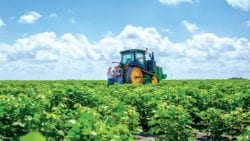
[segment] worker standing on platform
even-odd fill
[[[122,84],[122,70],[120,66],[121,65],[119,65],[115,67],[114,74],[115,78],[114,79],[116,83],[121,84]]]

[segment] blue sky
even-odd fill
[[[110,62],[119,60],[119,51],[131,48],[140,48],[144,49],[148,47],[150,51],[155,51],[157,63],[163,67],[165,73],[167,73],[170,79],[199,79],[216,78],[243,77],[250,78],[250,40],[250,0],[125,0],[110,0],[106,1],[100,0],[76,0],[72,1],[68,0],[39,0],[35,1],[31,0],[0,0],[0,66],[0,79],[106,79],[106,70],[109,66],[113,66]]]

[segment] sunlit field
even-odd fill
[[[153,136],[157,139],[173,140],[177,139],[182,140],[195,140],[197,132],[207,133],[209,138],[217,140],[221,140],[226,137],[234,138],[240,140],[249,139],[250,121],[250,80],[165,80],[157,84],[136,85],[128,84],[120,85],[116,84],[107,88],[107,81],[86,81],[68,80],[66,81],[0,81],[0,140],[15,140],[21,136],[34,131],[41,133],[48,140],[127,140],[136,140],[136,136],[141,135]]]

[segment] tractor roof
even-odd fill
[[[128,49],[130,50],[125,50],[120,52],[120,54],[126,53],[129,52],[141,52],[145,53],[145,50],[139,49]]]

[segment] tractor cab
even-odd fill
[[[135,49],[131,49],[133,50],[127,50],[120,52],[121,56],[121,65],[124,66],[138,67],[144,69],[146,69],[146,65],[145,50]]]

